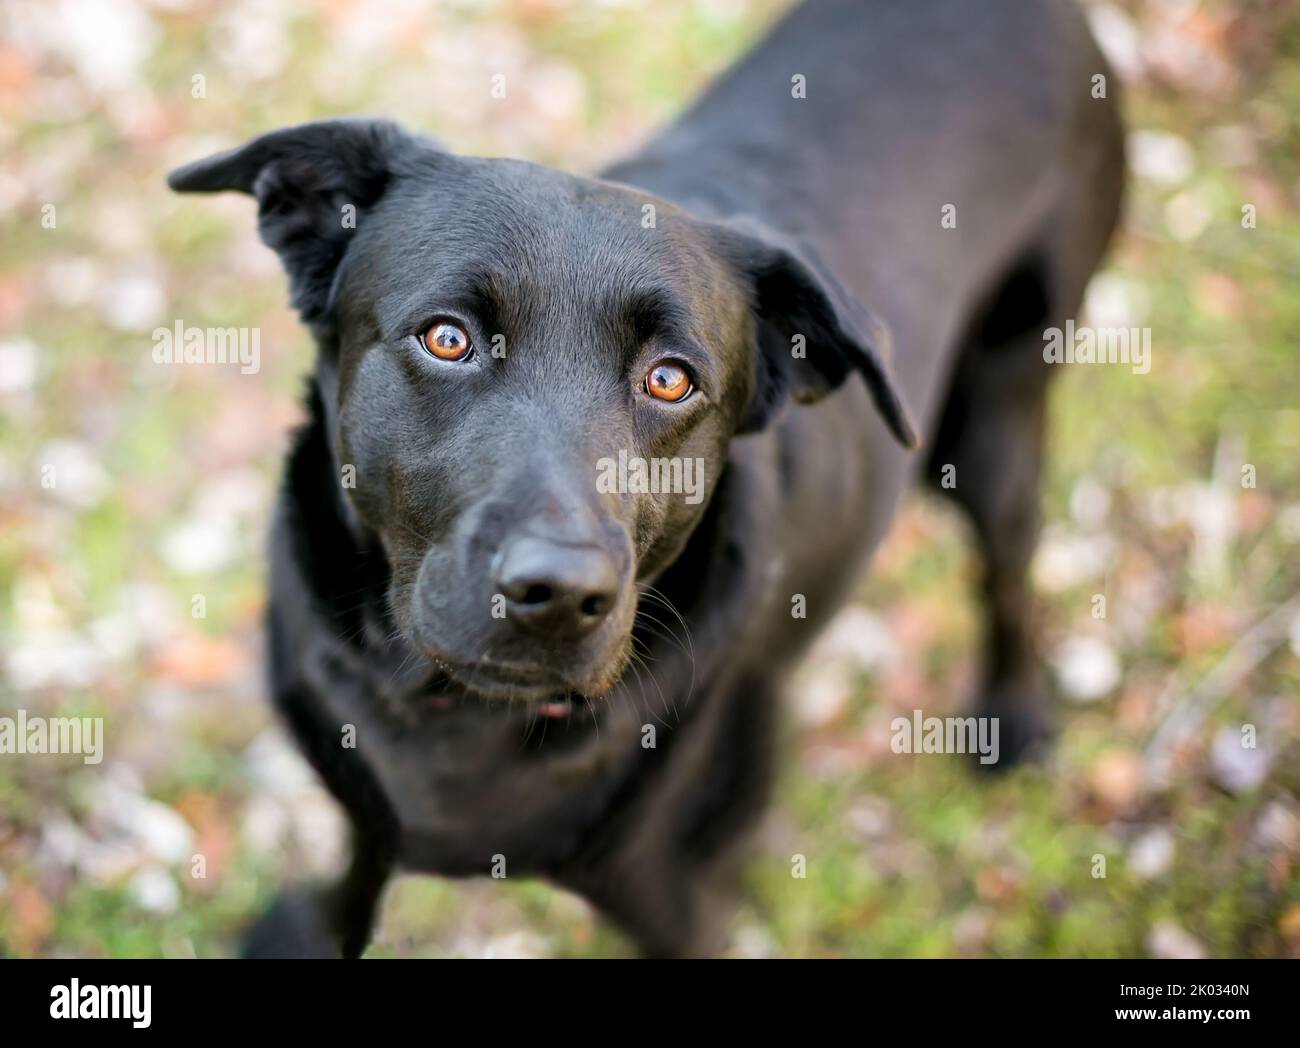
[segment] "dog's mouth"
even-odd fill
[[[571,679],[547,668],[527,664],[482,660],[470,664],[452,661],[440,656],[434,656],[433,660],[445,679],[450,691],[461,693],[466,697],[491,703],[522,704],[539,716],[555,718],[571,716],[576,710],[588,709],[602,698],[613,684],[617,674],[610,674],[608,684],[599,678],[585,681]]]
[[[550,717],[568,716],[580,710],[600,709],[600,702],[618,683],[631,660],[632,636],[630,628],[623,634],[616,633],[618,622],[607,622],[598,633],[572,641],[543,642],[541,638],[487,633],[477,636],[473,630],[455,640],[445,639],[427,618],[418,601],[410,630],[404,630],[408,643],[428,659],[439,678],[425,684],[434,695],[517,712],[522,706],[530,713]]]

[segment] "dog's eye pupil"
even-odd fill
[[[469,354],[471,346],[468,334],[460,325],[450,321],[438,321],[425,332],[423,341],[427,349],[438,358],[451,361],[464,360]]]
[[[670,402],[682,401],[693,389],[689,375],[683,367],[673,361],[666,361],[656,364],[647,374],[645,380],[646,391],[655,398]]]

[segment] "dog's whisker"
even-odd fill
[[[694,643],[689,624],[667,595],[652,585],[647,583],[643,588],[643,594],[658,602],[674,615],[682,627],[687,646],[686,655],[689,661],[690,677],[686,691],[685,704],[689,705],[693,697],[696,680],[696,660]]]
[[[647,716],[655,720],[665,728],[672,727],[660,714],[653,709],[646,695],[640,669],[644,668],[647,674],[660,692],[661,702],[664,706],[664,712],[667,712],[667,704],[663,698],[663,694],[649,667],[640,656],[634,653],[631,665],[635,673],[640,697]]]
[[[672,709],[675,716],[676,714],[675,704],[665,697],[664,692],[657,679],[652,668],[642,659],[642,663],[651,682],[659,695],[660,703],[660,708],[665,711]]]

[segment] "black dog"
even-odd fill
[[[257,197],[261,236],[284,260],[295,304],[320,345],[306,425],[294,445],[275,525],[270,620],[271,674],[276,701],[318,772],[349,812],[356,836],[352,868],[332,891],[288,893],[252,933],[250,954],[358,955],[366,946],[379,893],[394,866],[445,875],[539,875],[587,897],[654,955],[705,952],[717,944],[726,858],[762,806],[771,776],[776,692],[786,670],[853,587],[912,479],[925,474],[970,513],[987,566],[988,654],[978,713],[1000,719],[1004,764],[1044,735],[1039,675],[1027,628],[1025,571],[1035,539],[1045,395],[1044,329],[1071,318],[1117,218],[1124,158],[1113,85],[1099,98],[1094,77],[1109,73],[1077,9],[1065,0],[814,1],[796,10],[673,127],[600,178],[578,177],[517,161],[458,157],[387,122],[331,121],[282,130],[172,174],[177,191],[239,190]]]

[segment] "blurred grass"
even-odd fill
[[[783,3],[505,0],[493,3],[298,6],[121,3],[113,27],[76,28],[43,3],[14,0],[0,15],[0,379],[0,638],[6,656],[0,706],[106,717],[105,764],[0,757],[0,955],[221,956],[281,883],[327,869],[337,833],[324,800],[270,726],[259,670],[263,529],[311,346],[289,311],[275,259],[256,243],[247,200],[177,201],[161,183],[169,167],[274,126],[342,112],[387,113],[456,147],[587,170],[631,147],[752,42]],[[1291,5],[1130,1],[1116,7],[1140,41],[1125,97],[1132,129],[1170,134],[1190,153],[1186,170],[1138,170],[1122,232],[1089,310],[1153,329],[1153,373],[1077,367],[1061,377],[1054,395],[1045,501],[1050,552],[1039,575],[1047,650],[1087,636],[1117,662],[1123,677],[1100,697],[1062,705],[1060,743],[1048,766],[984,781],[959,758],[896,758],[881,741],[896,712],[959,710],[971,684],[978,629],[965,527],[944,507],[920,498],[906,509],[862,597],[896,657],[850,660],[846,687],[809,677],[798,692],[778,805],[750,865],[732,950],[759,955],[1300,955],[1300,731],[1295,704],[1300,626],[1231,686],[1178,751],[1168,786],[1143,776],[1139,756],[1157,727],[1260,617],[1300,589],[1300,401],[1295,358],[1300,319],[1300,16]],[[626,954],[629,948],[579,901],[541,885],[401,878],[389,894],[374,955]],[[254,377],[210,367],[163,374],[149,362],[149,330],[175,322],[262,328],[262,372]],[[1246,722],[1259,725],[1263,774],[1243,785],[1214,744]],[[104,785],[156,803],[151,831],[114,824]],[[482,86],[494,72],[506,75],[508,104],[493,103]],[[134,40],[148,41],[137,62],[104,62]],[[41,465],[60,462],[61,487],[41,488]],[[1108,620],[1090,618],[1092,594],[1107,594]],[[1241,229],[1240,206],[1257,205],[1258,229]],[[41,228],[44,204],[57,205],[57,229]],[[1256,467],[1257,487],[1240,487],[1241,464]],[[807,877],[790,876],[794,854],[807,857]],[[207,599],[206,619],[189,614],[196,593]],[[205,76],[206,98],[191,97],[194,75]],[[192,876],[191,855],[205,857],[206,877]]]

